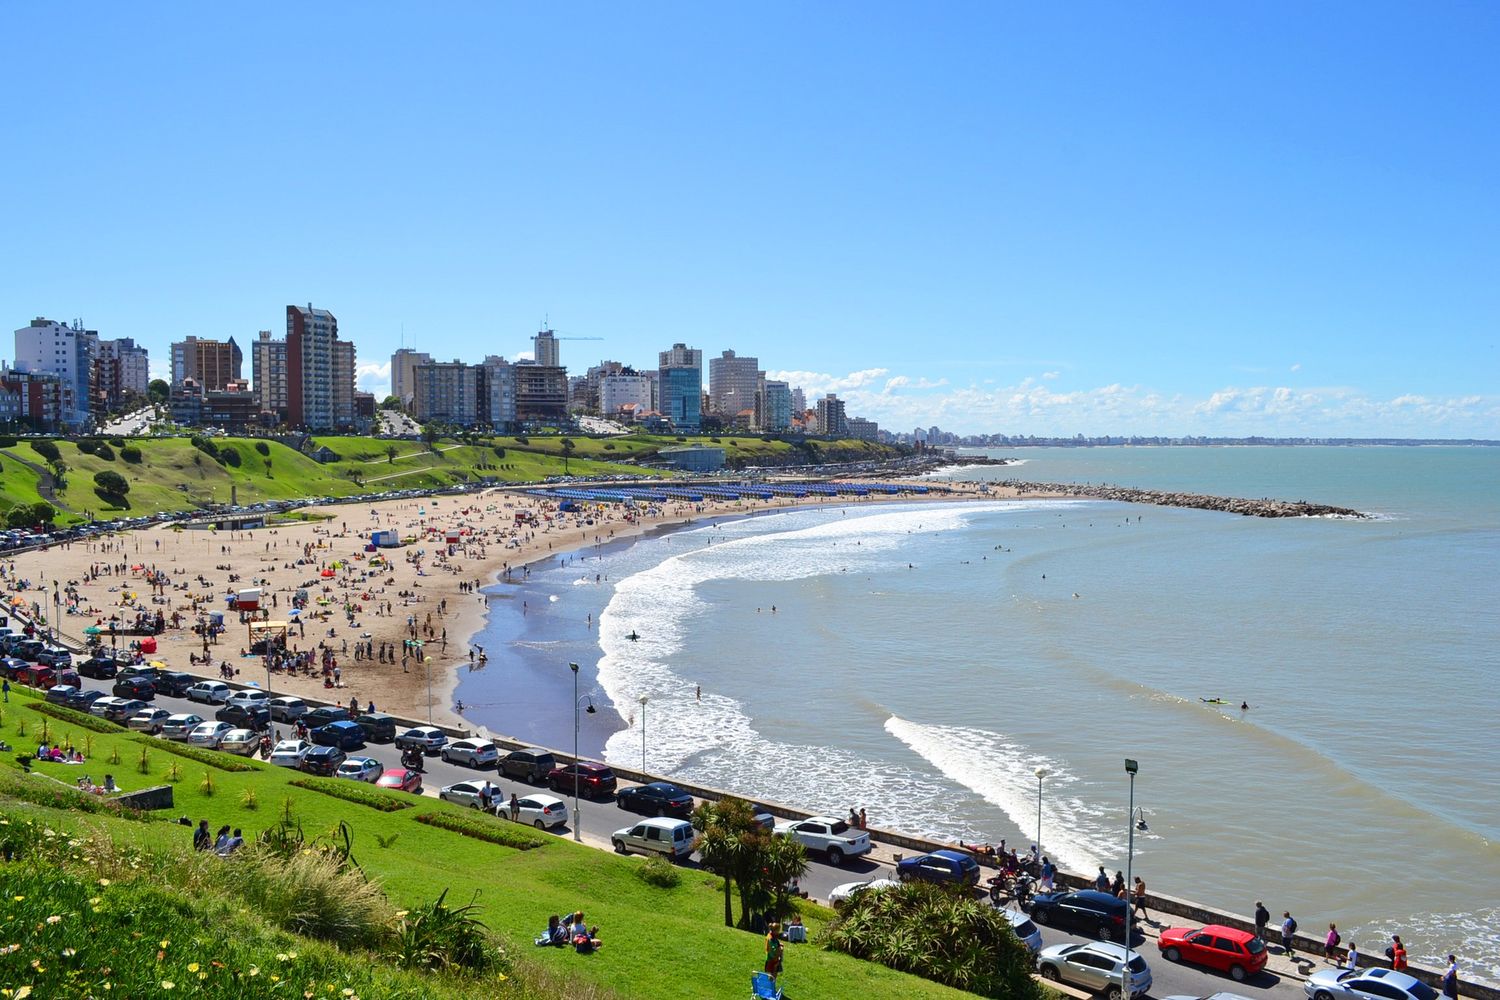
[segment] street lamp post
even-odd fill
[[[1037,834],[1036,845],[1038,854],[1040,858],[1041,845],[1043,780],[1051,773],[1046,766],[1038,766],[1034,771],[1038,784],[1037,807]]]
[[[642,758],[641,770],[644,776],[647,764],[646,751],[646,709],[648,702],[648,696],[643,694],[638,699],[642,711],[641,720]]]
[[[1135,809],[1133,799],[1135,777],[1138,771],[1138,761],[1126,758],[1125,768],[1130,780],[1129,803],[1129,810],[1127,814],[1127,836],[1128,840],[1126,881],[1125,950],[1125,959],[1122,969],[1122,987],[1121,1000],[1131,1000],[1130,982],[1131,940],[1133,907],[1131,897],[1132,888],[1133,836],[1135,829]]]
[[[574,755],[573,768],[574,772],[573,811],[571,822],[575,842],[581,842],[580,830],[581,826],[580,790],[581,774],[579,748],[580,717],[579,713],[580,701],[589,700],[586,710],[587,715],[595,713],[595,708],[588,696],[578,697],[578,686],[579,664],[571,661],[569,667],[573,675],[574,693]]]
[[[60,582],[54,579],[54,615],[52,619],[52,640],[54,644],[60,643],[60,605],[61,601],[60,592]]]

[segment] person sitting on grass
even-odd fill
[[[600,949],[603,945],[598,939],[598,927],[589,928],[585,922],[583,911],[579,911],[573,915],[569,933],[569,937],[577,953],[584,954],[591,953]]]
[[[562,946],[568,943],[568,929],[562,924],[559,915],[550,915],[547,927],[541,935],[536,938],[535,942],[536,946]]]

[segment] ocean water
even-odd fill
[[[862,805],[875,825],[954,838],[1031,844],[1037,833],[1039,765],[1041,848],[1071,870],[1124,869],[1128,787],[1123,758],[1140,760],[1134,795],[1150,831],[1135,838],[1135,869],[1153,889],[1248,913],[1257,898],[1313,929],[1330,920],[1368,949],[1395,930],[1426,960],[1457,950],[1472,971],[1500,981],[1500,505],[1500,450],[1431,448],[1293,449],[1118,449],[1019,449],[1022,465],[951,470],[948,477],[1090,482],[1324,501],[1375,513],[1373,520],[1275,520],[1085,500],[857,505],[707,522],[617,548],[606,544],[536,569],[524,585],[495,587],[486,643],[493,663],[462,682],[459,694],[492,729],[566,747],[575,717],[568,661],[580,663],[580,698],[605,710],[580,717],[583,750],[651,770],[840,815]]]

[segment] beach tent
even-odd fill
[[[140,652],[149,654],[157,652],[157,640],[153,637],[149,636],[144,638],[140,641]]]

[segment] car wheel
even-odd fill
[[[843,861],[843,853],[838,847],[831,847],[827,853],[827,859],[829,864],[833,866],[840,866]]]
[[[613,846],[616,853],[623,855],[627,854],[626,846],[623,841],[617,839],[613,841]]]
[[[1047,910],[1034,907],[1030,915],[1034,922],[1040,925],[1045,926],[1050,922],[1050,917]]]
[[[1040,970],[1040,974],[1043,979],[1053,982],[1060,981],[1060,975],[1055,967],[1048,965],[1043,965]]]
[[[1123,989],[1119,986],[1110,986],[1103,995],[1108,1000],[1123,1000]]]
[[[1102,941],[1112,941],[1114,938],[1113,928],[1108,925],[1101,925],[1098,929],[1098,938]]]
[[[1180,951],[1176,947],[1171,947],[1163,950],[1163,957],[1167,960],[1174,963],[1180,961],[1181,957]]]
[[[1247,977],[1247,973],[1243,966],[1236,964],[1231,966],[1229,970],[1231,978],[1237,982],[1243,982]]]
[[[1319,990],[1314,995],[1314,1000],[1333,1000],[1332,996],[1327,990]]]
[[[539,830],[545,830],[545,825],[541,819],[537,819],[534,823],[534,827]]]

